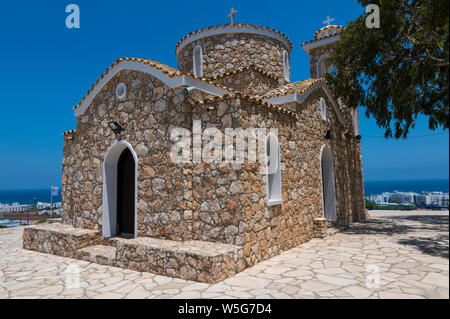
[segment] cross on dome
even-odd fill
[[[332,21],[336,21],[335,20],[334,18],[330,18],[329,14],[327,17],[327,20],[323,21],[323,24],[327,24],[329,26]]]
[[[234,16],[237,12],[237,10],[234,10],[232,7],[230,13],[228,16],[228,18],[231,18],[231,25],[234,25]]]

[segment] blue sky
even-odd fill
[[[77,127],[72,107],[79,102],[100,74],[118,57],[139,57],[152,59],[176,67],[177,63],[174,51],[176,43],[187,34],[203,27],[228,23],[227,15],[231,7],[238,9],[235,23],[261,24],[284,32],[293,43],[291,62],[293,82],[310,77],[308,56],[301,48],[301,43],[310,40],[328,15],[336,19],[334,23],[344,25],[362,13],[363,9],[354,0],[336,1],[331,0],[313,1],[203,1],[111,1],[59,0],[55,1],[12,1],[4,2],[0,11],[0,56],[2,63],[0,83],[0,189],[40,188],[55,184],[60,185],[62,153],[62,132]],[[365,118],[361,109],[361,123],[363,163],[366,180],[448,178],[449,144],[448,130],[443,135],[397,141],[366,137],[383,135],[383,131],[377,128],[374,120]],[[67,29],[65,25],[66,16],[65,7],[72,2],[79,5],[81,13],[81,29]],[[421,118],[410,136],[417,136],[435,133],[428,130],[425,119]]]

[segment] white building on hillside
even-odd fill
[[[415,199],[418,194],[413,192],[404,192],[394,191],[394,193],[390,193],[389,196],[389,201],[390,203],[394,203],[406,205],[414,205],[415,203]]]
[[[443,206],[448,206],[449,204],[449,195],[448,193],[438,192],[423,192],[423,193],[416,196],[416,201],[417,205],[424,205]]]
[[[28,210],[28,205],[22,205],[16,202],[10,205],[8,204],[0,204],[0,212],[3,213],[13,213],[24,212]]]

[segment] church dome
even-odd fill
[[[193,32],[181,39],[176,46],[176,54],[178,61],[178,67],[180,71],[207,78],[214,78],[229,72],[255,66],[276,77],[282,85],[290,81],[290,74],[289,61],[292,43],[283,33],[266,27],[244,24],[228,24],[221,26],[211,27]]]
[[[327,26],[326,26],[317,31],[314,35],[314,39],[317,40],[321,40],[321,39],[336,35],[340,34],[344,28],[343,26],[337,25],[329,25]]]

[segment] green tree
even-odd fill
[[[348,106],[365,106],[367,117],[374,116],[378,126],[384,128],[386,137],[406,138],[410,129],[414,127],[417,116],[421,114],[428,117],[429,128],[433,130],[440,128],[449,129],[449,96],[448,87],[449,57],[449,0],[357,0],[364,8],[370,4],[379,5],[380,28],[367,28],[366,20],[372,12],[366,13],[351,22],[342,34],[341,39],[330,58],[336,68],[326,76],[336,95],[341,97]]]

